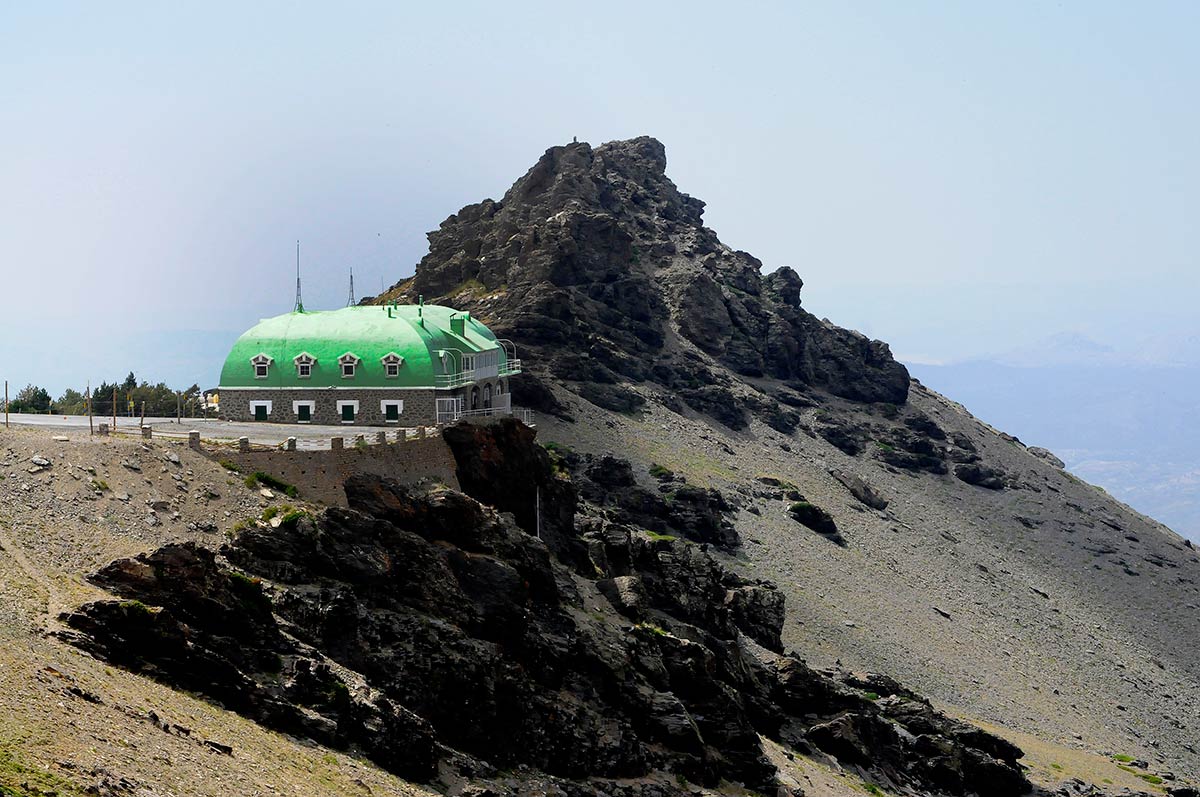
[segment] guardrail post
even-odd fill
[[[331,450],[343,450],[344,446],[344,439],[341,437],[335,437],[331,439]]]
[[[377,444],[382,445],[386,445],[388,441],[387,440],[387,431],[379,431],[376,436],[376,440]]]
[[[102,422],[98,424],[97,430],[97,434],[103,436],[107,436],[109,433],[109,424],[106,422]]]
[[[196,449],[200,449],[200,432],[196,430],[193,430],[188,432],[188,444],[189,448]]]
[[[240,452],[250,452],[250,442],[248,437],[243,436],[238,439],[238,447]]]
[[[152,427],[145,425],[141,425],[141,434],[144,439],[151,439],[153,432]]]
[[[297,444],[297,438],[293,437],[288,437],[285,446],[285,450],[290,451],[295,451]]]

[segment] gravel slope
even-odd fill
[[[694,483],[715,486],[742,504],[736,518],[744,545],[734,564],[745,574],[773,579],[787,595],[785,642],[816,665],[880,671],[898,678],[951,712],[1102,759],[1114,753],[1148,760],[1151,772],[1194,778],[1200,771],[1200,664],[1196,629],[1200,614],[1200,558],[1179,536],[1029,452],[1018,442],[980,423],[961,407],[915,383],[908,405],[891,421],[866,406],[825,398],[821,408],[804,411],[800,428],[789,437],[757,423],[735,433],[704,417],[675,415],[650,401],[641,417],[609,413],[569,397],[575,424],[543,418],[541,437],[587,451],[615,453],[682,472]],[[1002,490],[983,489],[947,475],[919,474],[885,465],[870,451],[851,457],[805,429],[818,428],[820,413],[887,426],[921,413],[973,442],[983,462],[1007,474],[1013,486]],[[807,499],[830,512],[848,544],[842,548],[795,522],[787,513],[788,501],[765,496],[757,475],[770,475],[795,484]],[[828,473],[833,467],[857,474],[890,502],[884,511],[868,510]],[[1098,766],[1104,777],[1128,775],[1112,766]],[[1053,783],[1062,773],[1051,767],[1042,777]]]

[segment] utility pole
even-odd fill
[[[4,389],[5,393],[5,426],[7,430],[9,427],[9,409],[8,382],[9,381],[5,380],[5,385]]]
[[[139,426],[139,429],[145,425],[145,407],[146,403],[144,399],[141,404],[141,418]]]
[[[112,393],[112,434],[116,435],[117,421],[117,390],[114,386]]]
[[[94,431],[92,405],[92,396],[90,388],[90,382],[89,380],[86,391],[86,406],[89,423],[89,435],[94,437]]]

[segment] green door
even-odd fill
[[[301,422],[311,422],[311,408],[308,404],[298,405],[298,420]]]
[[[347,404],[342,407],[341,417],[343,422],[354,422],[354,409],[353,405]]]
[[[385,407],[385,419],[388,421],[399,421],[399,407],[395,404],[387,404]]]
[[[255,421],[267,421],[267,407],[264,405],[256,405],[254,413]]]

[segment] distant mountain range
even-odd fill
[[[933,389],[955,398],[976,416],[1021,438],[1026,443],[1050,448],[1064,460],[1072,472],[1194,540],[1200,540],[1200,429],[1196,424],[1196,398],[1200,393],[1200,347],[1195,336],[1145,342],[1138,350],[1120,351],[1077,334],[1060,334],[1038,344],[985,358],[944,365],[908,364],[912,374]]]

